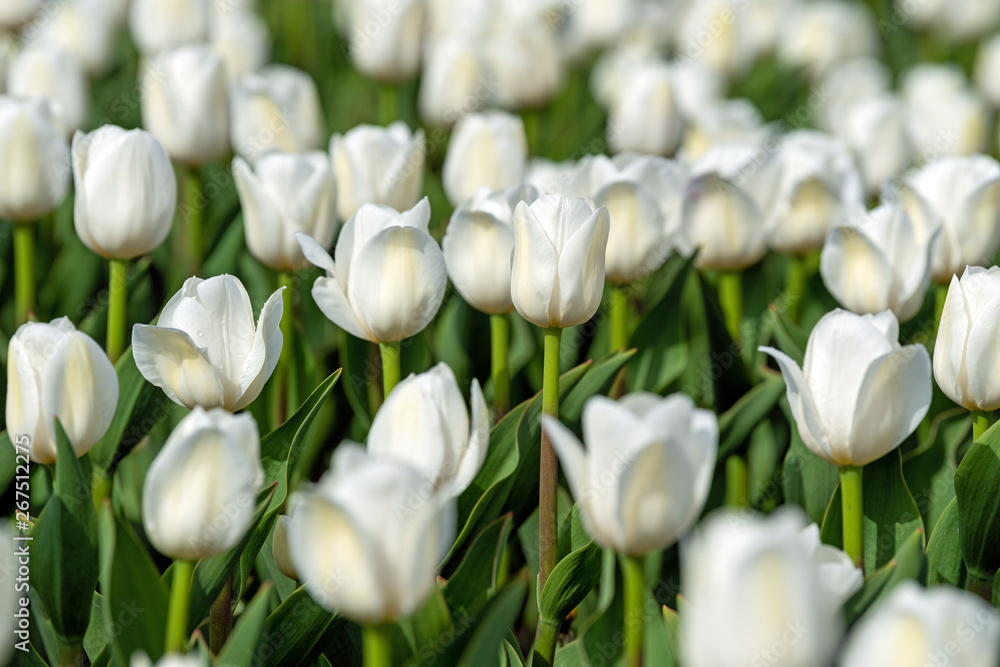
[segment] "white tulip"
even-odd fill
[[[783,23],[783,30],[778,42],[778,54],[781,60],[795,67],[806,67],[811,74],[820,75],[839,62],[853,58],[878,54],[880,38],[872,11],[863,4],[840,0],[820,0],[815,2],[795,3]]]
[[[0,28],[7,30],[12,30],[17,28],[30,19],[42,6],[44,0],[7,0],[0,5]]]
[[[868,99],[885,95],[891,91],[891,74],[886,65],[876,58],[863,57],[841,62],[831,67],[813,88],[812,94],[813,98],[824,103],[815,105],[813,109],[818,126],[823,130],[842,134],[846,114],[853,105]]]
[[[725,144],[710,149],[692,167],[684,191],[681,208],[681,249],[699,249],[696,262],[699,267],[722,270],[742,269],[758,261],[766,253],[764,220],[777,186],[777,163],[766,153],[745,145]]]
[[[802,441],[816,455],[836,465],[863,466],[880,458],[894,449],[917,428],[929,408],[931,396],[931,363],[926,348],[918,343],[900,347],[897,319],[890,310],[874,315],[859,315],[838,309],[826,314],[813,329],[808,339],[803,368],[782,352],[770,347],[759,348],[776,359],[785,379],[788,398]]]
[[[998,321],[996,305],[1000,296],[1000,267],[987,269],[971,266],[965,269],[961,278],[952,276],[940,321],[934,349],[934,375],[938,385],[949,398],[968,409],[989,411],[1000,408],[1000,380],[993,371],[998,355],[996,336]]]
[[[478,110],[490,101],[495,92],[495,86],[488,71],[486,55],[481,45],[464,35],[453,35],[428,45],[418,95],[417,105],[421,118],[426,124],[437,127],[450,127],[464,115]]]
[[[521,200],[532,204],[538,197],[538,190],[529,184],[491,192],[485,188],[455,210],[448,224],[441,244],[449,276],[456,289],[466,301],[476,309],[489,314],[509,313],[514,308],[511,296],[511,259],[514,248],[514,209]]]
[[[75,185],[74,224],[79,238],[91,250],[105,258],[131,259],[152,251],[164,241],[170,232],[176,207],[177,191],[176,179],[169,156],[161,144],[148,132],[141,130],[125,130],[116,126],[106,125],[88,134],[77,132],[73,140],[73,173]]]
[[[25,48],[12,61],[8,75],[7,92],[14,97],[47,99],[53,102],[53,110],[65,136],[71,137],[73,133],[86,125],[89,109],[89,85],[86,74],[75,57],[66,52],[45,43],[36,43]]]
[[[936,35],[942,36],[954,41],[966,41],[993,31],[997,26],[997,19],[1000,14],[1000,2],[996,0],[922,0],[918,2],[903,0],[896,0],[894,15],[903,15],[915,27],[926,28]]]
[[[986,103],[977,90],[971,87],[963,70],[956,64],[924,64],[914,66],[904,74],[900,87],[901,95],[909,110],[910,130],[921,162],[927,162],[937,157],[967,155],[986,151],[988,142],[989,110]]]
[[[272,555],[276,567],[281,574],[294,580],[298,580],[300,578],[295,568],[290,549],[289,540],[291,517],[286,515],[279,515],[275,524],[272,539]]]
[[[181,289],[166,304],[160,314],[157,325],[134,324],[132,338],[133,352],[136,365],[147,381],[161,388],[172,401],[186,407],[223,408],[232,412],[245,408],[257,397],[276,366],[283,342],[279,326],[283,307],[281,289],[274,292],[265,303],[255,327],[250,300],[245,288],[237,278],[225,274],[204,280],[194,277],[187,279]]]
[[[219,157],[229,150],[229,116],[226,76],[222,60],[208,46],[196,45],[163,50],[148,63],[143,76],[142,117],[144,127],[159,140],[175,162],[188,165],[199,165]]]
[[[486,456],[490,436],[489,410],[477,380],[472,380],[471,399],[471,418],[453,372],[447,364],[441,362],[427,372],[410,376],[397,385],[380,408],[373,421],[368,437],[368,451],[376,455],[401,461],[419,471],[432,483],[434,490],[445,496],[456,497],[466,489],[479,471]]]
[[[259,15],[249,11],[229,11],[211,23],[210,47],[223,59],[228,79],[235,82],[252,73],[259,71],[271,60],[272,39],[268,25]]]
[[[860,209],[846,224],[831,229],[822,251],[820,269],[825,286],[843,307],[859,314],[873,314],[890,309],[900,321],[908,321],[920,311],[931,277],[931,250],[939,235],[938,230],[930,237],[920,240],[908,215],[900,205],[884,204],[869,212]]]
[[[973,79],[977,87],[994,106],[1000,106],[1000,79],[994,75],[1000,67],[1000,35],[996,35],[981,42],[978,50],[973,73]]]
[[[411,209],[400,213],[391,208],[373,205],[362,206],[345,224],[338,239],[335,251],[336,262],[314,239],[300,232],[295,235],[307,260],[328,273],[314,282],[312,294],[317,304],[326,316],[351,335],[373,342],[397,342],[419,333],[430,323],[440,307],[447,284],[446,264],[440,248],[428,232],[430,209],[429,201],[425,198]]]
[[[335,450],[330,470],[312,487],[293,496],[289,541],[293,562],[310,596],[325,608],[361,623],[381,623],[412,615],[434,589],[439,565],[451,546],[455,533],[455,502],[428,490],[429,480],[405,463],[367,454],[361,446],[345,441]]]
[[[892,201],[900,201],[915,224],[919,241],[928,238],[936,229],[941,229],[940,238],[933,248],[933,281],[945,283],[971,265],[981,265],[987,263],[1000,244],[1000,163],[987,156],[978,156],[945,158],[934,161],[903,180],[896,191],[888,191],[883,198]]]
[[[808,526],[801,510],[784,508],[766,518],[752,513],[736,514],[721,511],[708,518],[682,547],[681,556],[685,605],[680,628],[686,666],[693,667],[743,667],[766,664],[781,667],[809,667],[830,664],[844,629],[839,608],[863,583],[863,575],[842,551],[820,544],[816,527]]]
[[[260,442],[257,424],[249,413],[234,415],[220,409],[206,410],[196,406],[174,429],[149,468],[143,485],[142,506],[142,522],[149,540],[158,551],[174,559],[197,560],[224,553],[239,543],[250,526],[257,502],[256,497],[264,481],[264,473],[260,460]]]
[[[588,399],[583,412],[583,432],[586,449],[571,431],[554,418],[543,415],[543,426],[559,458],[571,490],[580,507],[586,530],[601,547],[632,555],[641,555],[671,546],[688,532],[703,508],[709,492],[718,448],[718,424],[712,412],[695,408],[693,401],[682,393],[663,398],[649,393],[627,395],[618,402],[599,396]]]
[[[854,159],[846,144],[833,136],[810,130],[797,130],[786,134],[778,150],[781,173],[777,193],[765,223],[770,247],[780,252],[801,253],[820,248],[831,228],[846,221],[848,215],[864,204],[864,191],[861,177]]]
[[[115,25],[108,13],[100,4],[102,0],[61,0],[47,5],[46,11],[30,24],[30,29],[25,34],[30,44],[43,43],[67,52],[76,57],[91,76],[103,74],[111,64],[114,55],[115,35]]]
[[[425,12],[425,0],[354,0],[348,4],[348,24],[351,61],[360,72],[383,81],[399,81],[414,77],[419,70]]]
[[[928,665],[947,665],[951,667],[994,667],[1000,651],[1000,619],[991,607],[974,594],[947,586],[924,589],[915,582],[904,579],[868,614],[862,617],[849,636],[843,653],[838,663],[839,667],[880,667],[891,664],[895,667],[924,667]]]
[[[193,652],[189,654],[169,653],[162,656],[159,661],[153,663],[143,651],[138,651],[130,657],[129,667],[207,667],[208,664],[207,659],[197,652]]]
[[[256,259],[279,271],[298,271],[308,264],[295,237],[295,232],[303,232],[314,238],[322,247],[332,243],[337,229],[336,206],[336,185],[328,157],[324,152],[315,151],[306,154],[275,152],[269,153],[259,160],[254,169],[240,157],[235,158],[232,169],[242,208],[247,247]]]
[[[525,182],[536,187],[540,194],[574,194],[571,190],[578,176],[578,164],[571,160],[557,163],[542,157],[534,157],[529,160]]]
[[[493,82],[492,101],[504,108],[538,107],[549,101],[558,90],[563,80],[564,68],[557,34],[541,18],[534,22],[526,22],[521,25],[512,25],[502,21],[495,24],[491,33],[487,35],[484,52]]]
[[[559,18],[565,17],[566,21],[563,37],[565,56],[568,60],[573,61],[581,59],[589,52],[614,43],[635,19],[638,3],[628,0],[592,0],[585,2],[576,2],[572,4],[557,3],[554,11]]]
[[[10,340],[8,348],[6,423],[12,441],[19,436],[28,436],[31,459],[39,463],[55,463],[57,453],[54,420],[58,418],[77,456],[85,455],[106,432],[116,411],[119,387],[115,370],[102,348],[89,336],[76,330],[68,318],[62,317],[47,323],[28,323],[20,326]]]
[[[868,193],[876,193],[885,181],[898,177],[909,163],[913,155],[913,142],[906,118],[906,110],[901,100],[894,95],[887,93],[870,97],[849,105],[844,112],[838,132],[851,147],[858,161]]]
[[[466,115],[457,123],[451,137],[443,167],[442,180],[445,192],[452,204],[456,206],[470,198],[483,186],[493,190],[510,187],[523,182],[528,155],[528,146],[523,122],[519,116],[499,111],[492,111]]]
[[[340,219],[345,221],[356,213],[365,203],[386,206],[402,211],[411,208],[420,201],[423,184],[424,165],[427,152],[424,130],[411,131],[404,122],[398,121],[385,128],[369,125],[359,125],[343,135],[336,134],[331,138],[329,150],[339,192],[337,211]]]
[[[683,156],[688,161],[700,160],[712,147],[736,143],[763,149],[772,138],[774,133],[772,128],[766,125],[760,113],[749,100],[739,98],[720,101],[708,101],[706,105],[688,117],[689,124],[684,137]]]
[[[718,107],[725,97],[725,82],[721,75],[707,66],[694,60],[670,62],[675,101],[683,119],[687,122],[695,122],[705,109]],[[755,118],[758,124],[762,124],[757,113]],[[756,109],[751,106],[752,113],[756,113]]]
[[[23,100],[0,95],[0,218],[21,222],[34,220],[58,208],[68,193],[70,182],[70,160],[69,147],[61,132],[50,103],[40,100]]]
[[[595,209],[589,201],[564,195],[548,194],[540,197],[530,205],[522,201],[515,208],[515,241],[512,268],[511,295],[514,306],[522,317],[540,327],[568,327],[584,323],[596,313],[602,297],[605,277],[605,260],[609,231],[609,214],[605,207]]]
[[[753,60],[754,43],[746,4],[737,0],[705,0],[688,4],[683,19],[677,26],[679,47],[682,59],[699,63],[726,77],[738,76],[747,70]]]
[[[641,66],[625,83],[621,95],[611,108],[606,133],[609,145],[614,152],[633,151],[670,156],[677,149],[681,136],[682,122],[673,90],[673,79],[670,68],[664,63],[657,62]]]
[[[627,43],[620,44],[603,52],[596,60],[589,80],[589,88],[594,99],[606,110],[611,108],[620,100],[626,89],[626,84],[642,67],[657,62],[659,58],[654,45],[643,41],[637,44]]]
[[[289,152],[306,152],[320,147],[324,130],[318,90],[313,80],[307,73],[289,66],[271,64],[233,84],[230,96],[231,122],[231,142],[235,153],[252,162],[271,150],[281,150]]]
[[[164,50],[190,44],[204,43],[208,35],[210,16],[210,0],[174,0],[167,2],[160,0],[132,0],[129,18],[129,24],[132,36],[140,52],[146,55],[152,55]]]

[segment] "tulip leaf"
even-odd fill
[[[862,588],[853,595],[844,605],[844,611],[849,624],[858,618],[871,606],[888,595],[898,583],[907,579],[922,580],[925,567],[925,559],[923,551],[924,536],[922,529],[917,529],[903,543],[893,559],[866,578]]]
[[[474,608],[494,593],[501,565],[501,558],[512,528],[512,518],[510,514],[506,514],[488,525],[476,536],[465,553],[461,561],[442,590],[449,609],[456,616]]]
[[[602,550],[593,542],[571,553],[561,560],[551,572],[542,591],[539,604],[540,614],[543,623],[554,624],[561,624],[565,617],[595,588],[601,577]]]
[[[957,500],[953,499],[945,509],[934,528],[927,547],[928,569],[927,580],[928,586],[948,583],[960,588],[964,588],[967,575],[966,567],[962,555],[960,537],[960,521]]]
[[[707,281],[704,276],[699,274],[699,281],[704,306],[706,326],[709,344],[709,358],[706,362],[713,383],[716,411],[728,410],[738,399],[751,389],[752,385],[748,371],[742,357],[741,345],[734,342],[726,326],[724,314],[718,301],[716,291]]]
[[[369,373],[372,350],[372,344],[341,330],[338,357],[345,375],[345,381],[342,385],[353,415],[366,433],[372,422],[367,394],[370,384],[376,380],[376,375]]]
[[[564,423],[572,425],[578,423],[581,417],[585,403],[591,398],[598,395],[606,395],[618,375],[619,371],[626,366],[636,353],[636,349],[631,349],[612,353],[593,365],[561,401],[560,408],[560,418]]]
[[[264,627],[271,608],[271,601],[273,597],[273,587],[266,581],[261,586],[256,595],[236,622],[232,632],[222,649],[215,664],[218,667],[238,666],[254,664],[256,655]]]
[[[558,553],[568,554],[584,547],[592,541],[584,526],[579,502],[572,506],[570,513],[559,525],[558,542]]]
[[[259,659],[252,663],[264,667],[298,667],[312,664],[322,652],[330,650],[335,653],[343,664],[360,664],[360,638],[357,626],[348,623],[345,619],[322,608],[309,596],[304,587],[300,587],[290,596],[268,617],[258,645],[269,650],[259,652]]]
[[[401,631],[400,635],[407,645],[398,647],[396,651],[405,650],[407,654],[418,654],[428,651],[434,651],[442,638],[450,632],[453,624],[451,611],[440,588],[435,588],[416,612],[409,617],[398,621],[397,626]]]
[[[14,447],[9,435],[5,430],[0,433],[0,494],[5,493],[15,475],[16,465],[16,455]]]
[[[821,525],[831,498],[839,485],[839,472],[836,466],[818,456],[806,447],[799,434],[797,425],[789,410],[787,400],[782,398],[780,403],[791,425],[791,441],[784,460],[782,478],[785,503],[798,505],[804,509],[811,521]]]
[[[769,307],[769,314],[771,322],[770,330],[777,348],[791,358],[802,367],[808,340],[808,333],[791,321],[785,313],[773,303]]]
[[[969,574],[991,582],[1000,567],[1000,493],[996,493],[1000,486],[1000,426],[994,425],[974,443],[962,460],[955,474],[954,482],[959,519],[960,542],[963,556]]]
[[[99,575],[99,562],[97,518],[91,495],[90,476],[85,473],[60,423],[55,419],[57,457],[53,492],[38,518],[32,531],[33,541],[30,546],[32,565],[32,587],[42,603],[55,630],[62,639],[74,643],[82,642],[89,624],[92,599]]]
[[[776,403],[785,394],[785,384],[781,374],[766,372],[764,381],[758,384],[740,399],[728,410],[719,416],[719,444],[717,460],[721,461],[746,440],[754,429],[771,411]]]
[[[897,448],[876,461],[864,466],[862,476],[864,524],[864,572],[873,573],[891,561],[902,546],[915,531],[920,530],[921,548],[925,538],[921,515],[903,477],[900,452]],[[842,549],[842,516],[839,483],[830,501],[822,525],[822,541]]]
[[[968,410],[959,407],[936,414],[930,422],[929,431],[918,446],[903,454],[903,469],[905,478],[922,513],[925,525],[930,529],[936,525],[945,509],[955,496],[954,479],[956,468],[954,454],[962,444],[970,441],[971,421]],[[927,538],[933,538],[932,532]]]

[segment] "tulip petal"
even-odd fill
[[[466,210],[459,210],[452,216],[441,244],[449,276],[455,287],[466,301],[476,309],[489,314],[508,313],[513,307],[511,299],[511,261],[514,245],[514,228],[487,212]]]
[[[606,254],[609,232],[609,216],[606,208],[602,207],[594,212],[566,242],[560,255],[558,268],[560,291],[558,322],[561,327],[573,326],[584,323],[594,315],[600,305],[604,287]],[[553,313],[550,305],[550,318]]]
[[[377,338],[362,325],[338,282],[334,276],[318,278],[313,285],[311,293],[317,305],[326,317],[339,327],[355,337],[377,343]]]
[[[555,324],[550,314],[553,304],[559,305],[558,256],[557,251],[532,210],[526,203],[521,202],[516,205],[514,218],[515,240],[512,262],[511,295],[513,304],[520,315],[535,325],[545,327]]]
[[[468,442],[458,465],[457,471],[446,489],[441,492],[456,497],[469,487],[481,468],[488,450],[490,435],[489,410],[478,381],[473,378],[471,393],[471,430],[468,437]]]
[[[968,330],[965,353],[966,359],[965,364],[968,386],[972,396],[966,399],[971,398],[978,410],[988,411],[1000,408],[1000,353],[997,343],[998,334],[1000,334],[1000,294],[975,311],[975,318]]]
[[[890,307],[890,292],[893,281],[892,269],[882,250],[860,230],[854,227],[843,226],[831,229],[821,255],[820,271],[825,285],[840,304],[856,313],[875,313],[883,311]]]
[[[253,342],[249,353],[244,361],[240,378],[238,396],[232,410],[242,410],[257,397],[276,367],[284,342],[280,327],[283,309],[283,291],[287,287],[282,287],[271,295],[261,310],[255,331]]]
[[[33,328],[28,325],[22,325],[10,341],[8,351],[6,416],[6,427],[14,444],[16,436],[28,436],[32,460],[44,464],[54,463],[56,456],[55,443],[48,437],[48,429],[42,424],[41,401],[41,385],[35,369],[45,367],[35,365],[31,347],[23,338],[22,332],[28,332]]]
[[[303,232],[297,232],[294,237],[298,242],[307,260],[315,266],[324,270],[330,275],[334,275],[335,269],[334,260],[324,248],[314,239]]]
[[[281,216],[275,204],[268,195],[262,182],[242,157],[237,156],[232,162],[232,171],[240,202],[243,218],[247,247],[255,257],[271,266],[277,265],[281,260],[282,240],[281,236],[282,228]]]
[[[962,256],[960,262],[965,265],[980,265],[989,262],[1000,241],[1000,177],[995,177],[982,184],[967,196],[955,220],[955,233],[961,241]],[[961,270],[965,267],[956,267]]]
[[[455,500],[451,498],[446,499],[439,496],[433,496],[407,522],[405,528],[399,531],[397,541],[391,548],[406,556],[398,562],[399,571],[397,595],[398,599],[397,613],[401,616],[409,616],[416,612],[435,587],[435,573],[454,542],[457,516]]]
[[[542,427],[556,453],[573,497],[579,502],[584,501],[585,508],[587,494],[590,483],[588,475],[587,455],[582,444],[575,434],[555,418],[547,415],[542,415]]]
[[[639,452],[637,456],[626,464],[620,474],[616,488],[618,514],[614,519],[621,527],[622,542],[615,547],[630,554],[642,555],[656,549],[665,548],[677,540],[691,526],[685,525],[693,498],[693,479],[685,453],[673,442],[664,441],[653,443]]]
[[[207,408],[225,406],[225,398],[222,385],[213,367],[203,352],[197,348],[189,335],[181,330],[139,324],[133,326],[132,344],[135,363],[142,374],[150,383],[161,388],[172,401],[189,408],[200,406]]]
[[[962,285],[958,276],[952,276],[939,323],[934,349],[933,366],[935,380],[943,392],[953,401],[972,410],[976,405],[974,396],[970,390],[966,391],[969,386],[968,372],[966,366],[966,350],[969,332],[971,325],[969,313],[966,308]]]
[[[829,461],[833,461],[833,453],[823,424],[821,420],[802,371],[796,362],[782,352],[774,348],[763,346],[759,350],[773,357],[777,362],[785,380],[787,397],[791,409],[802,441],[813,453]]]

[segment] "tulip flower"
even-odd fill
[[[845,549],[857,564],[863,563],[861,476],[862,467],[889,453],[914,431],[928,411],[931,398],[930,359],[925,346],[918,344],[899,346],[897,318],[889,311],[873,315],[859,315],[838,309],[822,317],[809,336],[802,369],[784,353],[769,347],[759,348],[776,360],[785,379],[788,398],[802,441],[814,454],[840,467]]]
[[[344,224],[335,249],[336,262],[312,237],[300,232],[295,235],[307,260],[328,273],[314,282],[312,293],[318,306],[328,318],[351,335],[380,344],[383,364],[384,389],[386,396],[399,380],[399,341],[423,331],[440,308],[448,282],[444,255],[428,231],[431,207],[425,197],[414,207],[401,213],[384,206],[364,205]]]
[[[424,165],[427,151],[424,132],[420,130],[413,132],[401,120],[385,128],[361,124],[343,135],[336,134],[331,138],[329,149],[339,192],[337,209],[339,218],[344,222],[352,216],[365,204],[386,206],[402,211],[411,208],[420,201],[423,184]]]
[[[188,598],[195,561],[227,552],[238,544],[251,526],[259,492],[264,480],[264,472],[260,460],[260,440],[256,422],[250,414],[233,415],[221,409],[205,410],[198,406],[174,428],[147,472],[142,492],[142,522],[149,540],[158,551],[174,559],[167,627],[167,651],[182,651],[188,643]]]
[[[782,509],[766,518],[755,514],[716,513],[703,523],[681,550],[682,585],[685,599],[680,631],[686,665],[693,667],[742,667],[759,664],[794,666],[831,664],[843,630],[841,605],[863,585],[863,575],[842,551],[820,544],[817,526],[806,526],[805,514],[796,509]]]
[[[34,231],[32,221],[55,210],[66,197],[69,187],[69,148],[60,131],[51,106],[47,102],[39,100],[22,100],[0,95],[0,173],[7,175],[0,183],[0,218],[14,221],[15,318],[18,324],[25,323],[34,307],[35,282],[34,261]]]
[[[426,50],[425,63],[420,83],[417,104],[421,118],[426,124],[437,127],[450,127],[465,114],[476,111],[487,104],[493,93],[488,82],[488,63],[480,45],[466,35],[449,36],[430,43]]]
[[[901,322],[914,318],[922,306],[931,275],[931,250],[939,235],[938,229],[930,237],[918,243],[915,229],[905,210],[900,205],[884,204],[869,212],[860,209],[847,223],[831,229],[822,252],[820,270],[825,286],[843,307],[859,314],[873,314],[890,309]]]
[[[990,111],[984,99],[970,84],[963,70],[956,64],[934,64],[924,63],[912,67],[904,74],[900,84],[900,91],[910,116],[912,137],[919,156],[925,161],[938,157],[971,155],[987,151]]]
[[[197,653],[186,654],[176,653],[169,653],[160,658],[161,659],[154,664],[144,652],[138,651],[131,656],[130,660],[129,667],[205,667],[206,659],[201,655]]]
[[[115,369],[97,343],[85,333],[77,331],[69,318],[63,317],[48,323],[28,323],[20,326],[10,340],[8,347],[6,414],[6,427],[11,436],[27,436],[31,460],[49,465],[55,462],[57,453],[54,419],[58,418],[77,456],[84,456],[103,436],[112,422],[117,406],[119,388]]]
[[[226,153],[229,147],[229,115],[227,95],[227,82],[223,62],[208,46],[194,45],[161,51],[148,65],[143,76],[142,114],[143,124],[161,143],[175,162],[185,165],[198,165],[213,160]]]
[[[837,664],[841,667],[879,667],[890,664],[896,667],[923,667],[927,665],[953,665],[963,667],[993,667],[1000,652],[1000,623],[994,610],[975,595],[946,586],[937,586],[925,590],[916,582],[903,580],[872,611],[861,618],[847,639],[846,646]]]
[[[1000,66],[1000,35],[996,35],[984,40],[979,45],[973,73],[973,79],[978,89],[995,107],[1000,105],[1000,82],[993,74]]]
[[[32,21],[25,35],[31,44],[44,44],[66,52],[77,58],[90,76],[102,75],[110,66],[114,53],[116,27],[110,14],[100,7],[95,6],[95,0],[61,0],[57,3],[46,3],[45,11],[37,16],[45,19]]]
[[[996,0],[927,0],[914,4],[908,4],[903,0],[896,0],[892,11],[898,14],[905,12],[909,23],[916,29],[929,30],[930,36],[939,40],[944,38],[953,43],[967,42],[971,39],[993,32],[1000,5]]]
[[[710,149],[721,146],[740,144],[763,150],[766,144],[773,141],[773,129],[765,124],[761,114],[750,101],[745,99],[728,99],[720,101],[712,99],[687,118],[687,125],[684,138],[683,157],[691,163],[703,158]]]
[[[289,66],[272,64],[246,76],[233,85],[230,96],[230,129],[233,151],[253,163],[268,151],[306,152],[320,147],[323,133],[323,119],[318,91],[314,82],[307,73]]]
[[[751,29],[756,27],[751,21],[751,12],[746,11],[766,2],[742,3],[737,0],[705,0],[688,5],[684,11],[679,26],[679,38],[683,57],[729,79],[740,78],[754,61],[754,40],[764,41],[764,36],[755,36]],[[771,35],[768,40],[773,42],[775,36]],[[711,40],[705,37],[710,34]]]
[[[662,155],[672,155],[678,147],[682,130],[682,122],[675,97],[671,70],[665,63],[655,62],[641,66],[625,83],[622,93],[611,108],[606,134],[610,148],[615,152],[630,151]]]
[[[492,98],[501,108],[537,108],[548,102],[559,89],[564,79],[565,67],[562,58],[558,32],[553,30],[544,18],[545,10],[542,2],[534,9],[542,16],[523,18],[518,25],[510,25],[493,31],[486,43],[485,55],[489,70],[495,79]]]
[[[884,182],[899,176],[910,161],[914,150],[912,136],[903,102],[894,95],[886,93],[870,97],[856,102],[847,107],[841,120],[840,133],[851,147],[857,157],[868,194],[877,192]]]
[[[358,0],[348,5],[348,25],[351,61],[360,72],[377,79],[391,82],[409,79],[415,76],[419,69],[425,11],[425,2],[421,0]]]
[[[434,590],[437,571],[455,536],[455,502],[427,490],[428,480],[403,462],[371,455],[355,443],[343,442],[335,450],[330,469],[318,482],[293,496],[288,542],[293,562],[309,595],[320,605],[364,625],[365,653],[378,652],[384,662],[372,663],[389,665],[382,624],[412,615]]]
[[[132,0],[129,17],[129,24],[132,36],[141,53],[148,55],[153,55],[161,51],[185,45],[204,42],[208,34],[210,15],[210,5],[208,0],[180,0],[165,3],[160,0]]]
[[[15,97],[52,100],[53,112],[64,135],[70,137],[86,124],[89,111],[89,84],[84,71],[76,58],[70,54],[43,42],[27,46],[12,60],[8,76],[7,93]]]
[[[445,192],[453,206],[457,206],[474,195],[482,186],[492,190],[503,189],[523,182],[528,153],[528,146],[523,123],[519,116],[497,111],[465,115],[457,124],[452,133],[443,167],[442,179]]]
[[[878,54],[880,41],[875,18],[870,9],[862,4],[837,0],[822,0],[815,2],[793,4],[783,22],[777,46],[778,59],[793,67],[804,67],[814,76],[820,75],[839,62],[853,58]]]
[[[825,103],[813,110],[819,128],[842,136],[841,130],[847,113],[856,104],[888,94],[892,90],[890,70],[879,59],[872,57],[862,57],[841,62],[830,68],[815,86],[814,91],[822,91]],[[906,121],[901,112],[901,121]]]
[[[286,515],[279,515],[275,523],[272,541],[272,557],[279,572],[290,579],[296,580],[300,578],[295,568],[290,549],[289,540],[291,517]]]
[[[212,48],[223,61],[228,79],[232,82],[239,81],[244,77],[260,70],[271,60],[272,38],[267,24],[262,17],[251,11],[228,11],[212,22],[210,41]]]
[[[185,407],[222,408],[233,412],[245,408],[257,397],[273,371],[281,351],[283,339],[279,326],[283,309],[280,289],[273,293],[264,305],[255,327],[249,295],[239,279],[226,274],[205,280],[195,277],[188,278],[181,289],[164,306],[156,325],[135,324],[132,335],[133,354],[138,369],[149,382],[158,387],[174,402]]]
[[[36,13],[42,5],[42,0],[7,0],[0,8],[0,27],[6,30],[12,30],[19,27]]]

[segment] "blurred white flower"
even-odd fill
[[[493,29],[486,37],[484,54],[494,83],[491,98],[496,104],[505,108],[537,107],[548,101],[557,91],[563,79],[563,65],[556,33],[541,21],[512,26],[504,22],[494,24]]]
[[[900,88],[902,97],[909,111],[910,130],[917,152],[918,161],[927,162],[938,157],[973,154],[987,151],[990,117],[986,103],[977,90],[971,87],[964,73],[957,64],[925,64],[914,65],[903,76]]]
[[[486,56],[481,45],[464,36],[453,35],[427,45],[424,67],[420,82],[417,104],[421,119],[429,125],[437,127],[449,127],[465,114],[479,110],[491,100],[499,84],[487,67]]]
[[[321,147],[324,125],[318,90],[312,78],[305,72],[289,66],[272,64],[246,76],[233,85],[230,95],[231,126],[231,141],[234,152],[252,162],[273,149],[291,152],[305,152]]]
[[[70,158],[69,147],[49,102],[41,100],[23,100],[7,96],[0,96],[0,175],[0,218],[21,222],[34,220],[55,210],[67,196],[70,183]]]
[[[740,0],[702,0],[697,2],[689,2],[682,21],[678,26],[678,49],[682,60],[698,62],[727,78],[741,75],[752,65],[756,42],[765,40],[764,36],[757,40],[750,30],[754,26],[748,21],[747,3]]]
[[[825,131],[840,133],[847,115],[854,104],[872,98],[881,97],[891,91],[891,74],[888,69],[880,60],[869,56],[839,62],[832,66],[812,88],[811,97],[816,100],[813,110],[818,126]]]
[[[211,24],[210,45],[223,60],[228,78],[232,81],[238,81],[247,75],[258,71],[271,61],[272,39],[268,25],[261,17],[251,11],[228,11]]]
[[[698,118],[706,109],[718,107],[724,99],[725,82],[721,75],[710,68],[696,61],[675,61],[670,63],[675,102],[685,122],[697,122]],[[751,105],[754,114],[759,119],[759,115]],[[760,125],[762,120],[755,120]]]
[[[683,124],[673,89],[673,78],[669,66],[661,62],[652,62],[639,66],[627,79],[618,98],[611,107],[606,134],[609,145],[613,152],[632,151],[663,155],[672,155],[679,144]]]
[[[30,19],[42,6],[44,0],[5,0],[0,6],[0,28],[8,30],[12,30],[17,28]]]
[[[561,33],[565,58],[572,62],[580,59],[590,52],[614,43],[634,20],[637,3],[633,0],[590,0],[583,2],[560,3],[555,11],[558,19],[566,21]]]
[[[44,42],[38,42],[27,46],[14,57],[10,66],[7,84],[7,93],[15,97],[50,100],[53,104],[53,111],[67,139],[86,125],[89,112],[90,94],[88,79],[78,60],[72,55]]]
[[[275,523],[272,539],[272,555],[276,567],[281,574],[294,580],[298,580],[299,576],[296,570],[292,559],[289,542],[289,536],[291,517],[286,515],[279,515]]]
[[[1000,107],[1000,77],[995,75],[1000,69],[1000,33],[981,42],[978,49],[973,74],[973,79],[977,87],[990,102],[996,107]]]
[[[726,144],[741,144],[762,148],[774,135],[774,129],[766,124],[757,108],[747,99],[735,98],[716,102],[712,101],[689,117],[683,144],[683,158],[689,161],[697,161],[713,147]]]
[[[546,158],[532,157],[529,161],[525,181],[537,188],[540,194],[577,194],[571,188],[577,177],[578,168],[576,162],[569,160],[557,163]]]
[[[895,12],[906,17],[914,27],[926,28],[936,34],[955,41],[965,41],[979,37],[996,29],[1000,15],[1000,0],[921,0],[917,2],[905,0],[895,0]]]
[[[210,0],[172,0],[168,2],[161,0],[131,0],[129,23],[131,34],[141,53],[145,55],[152,55],[162,50],[190,44],[202,43],[207,39],[210,19]]]
[[[864,56],[877,55],[881,41],[875,18],[867,5],[849,0],[818,0],[814,2],[798,2],[791,7],[783,23],[783,30],[778,43],[778,57],[789,65],[806,68],[812,76],[820,76],[838,62]]]
[[[877,193],[884,183],[901,175],[911,160],[914,148],[903,102],[893,94],[887,93],[866,98],[848,106],[841,120],[839,133],[847,142],[856,156],[868,194]]]
[[[347,27],[349,34],[350,58],[355,67],[364,74],[385,81],[397,81],[413,78],[419,69],[425,13],[425,0],[351,0],[347,5]]]
[[[45,43],[67,52],[76,57],[91,76],[103,74],[110,65],[114,54],[114,38],[115,24],[100,5],[101,0],[61,0],[50,4],[51,10],[47,8],[44,20],[38,19],[31,24],[30,34],[26,35],[28,43]]]
[[[494,190],[510,187],[523,182],[528,155],[528,146],[523,122],[519,116],[499,111],[467,114],[456,125],[452,133],[443,166],[442,179],[444,190],[453,206],[457,206],[474,195],[482,186]]]
[[[589,88],[594,98],[603,108],[608,109],[615,105],[626,89],[626,83],[639,69],[660,59],[654,46],[646,42],[635,44],[627,43],[618,45],[602,52],[595,62],[589,81]]]

